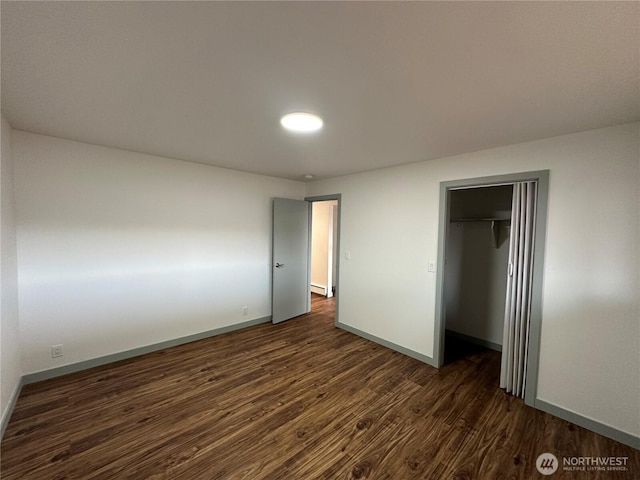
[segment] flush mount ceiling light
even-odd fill
[[[281,125],[286,129],[294,132],[309,133],[317,131],[321,129],[323,125],[323,120],[316,115],[305,112],[293,112],[283,116],[280,121]]]

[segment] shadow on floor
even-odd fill
[[[444,361],[445,365],[453,363],[463,359],[467,359],[471,360],[481,354],[486,352],[490,349],[464,340],[454,336],[446,335],[445,338],[445,348]]]

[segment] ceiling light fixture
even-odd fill
[[[323,121],[319,116],[305,112],[293,112],[285,115],[281,118],[280,123],[285,129],[296,132],[305,133],[311,133],[320,130],[323,126]]]

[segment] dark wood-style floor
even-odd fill
[[[481,350],[460,356],[439,370],[333,327],[333,301],[315,297],[311,314],[277,325],[264,324],[24,387],[2,442],[2,479],[178,479],[182,480],[239,479],[530,479],[543,478],[535,469],[535,459],[545,451],[560,456],[627,456],[628,472],[570,472],[559,470],[551,478],[579,479],[640,478],[640,452],[529,407],[498,388],[499,353]]]

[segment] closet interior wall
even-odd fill
[[[449,222],[446,244],[446,258],[444,284],[446,308],[446,329],[448,333],[462,335],[483,345],[500,351],[502,343],[509,249],[510,221],[513,185],[455,190],[451,192]]]

